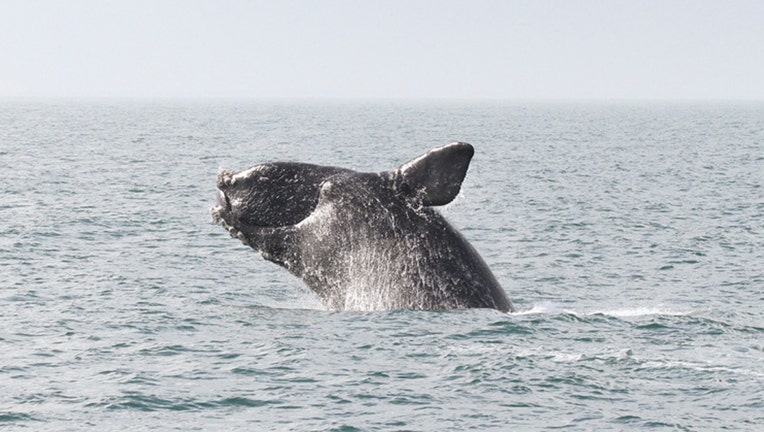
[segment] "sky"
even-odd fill
[[[604,1],[424,0],[215,0],[0,0],[0,98],[339,98],[553,100],[575,99],[764,100],[764,0],[679,1],[669,0]]]

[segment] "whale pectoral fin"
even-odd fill
[[[424,206],[433,206],[449,204],[458,194],[462,183],[465,177],[470,161],[474,154],[474,148],[468,143],[456,142],[430,151],[419,157],[410,161],[398,168],[397,172],[410,187],[419,191],[419,196]]]

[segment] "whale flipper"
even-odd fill
[[[458,195],[474,152],[473,146],[467,143],[457,142],[430,151],[404,164],[395,171],[409,187],[419,191],[419,198],[424,206],[436,206],[448,204]]]

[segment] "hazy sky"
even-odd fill
[[[306,0],[302,1],[84,0],[0,0],[0,97],[111,97],[384,98],[604,99],[640,98],[679,99],[764,99],[764,0],[679,1],[661,0],[613,1],[528,1]]]

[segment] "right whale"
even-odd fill
[[[289,162],[265,163],[238,173],[223,170],[218,177],[219,201],[212,211],[213,219],[227,229],[231,235],[260,252],[264,258],[280,265],[302,279],[327,307],[337,310],[359,310],[489,308],[512,312],[513,306],[487,265],[467,240],[448,223],[433,207],[449,203],[457,196],[474,152],[470,144],[458,142],[431,150],[393,170],[379,173],[364,173],[341,168]]]

